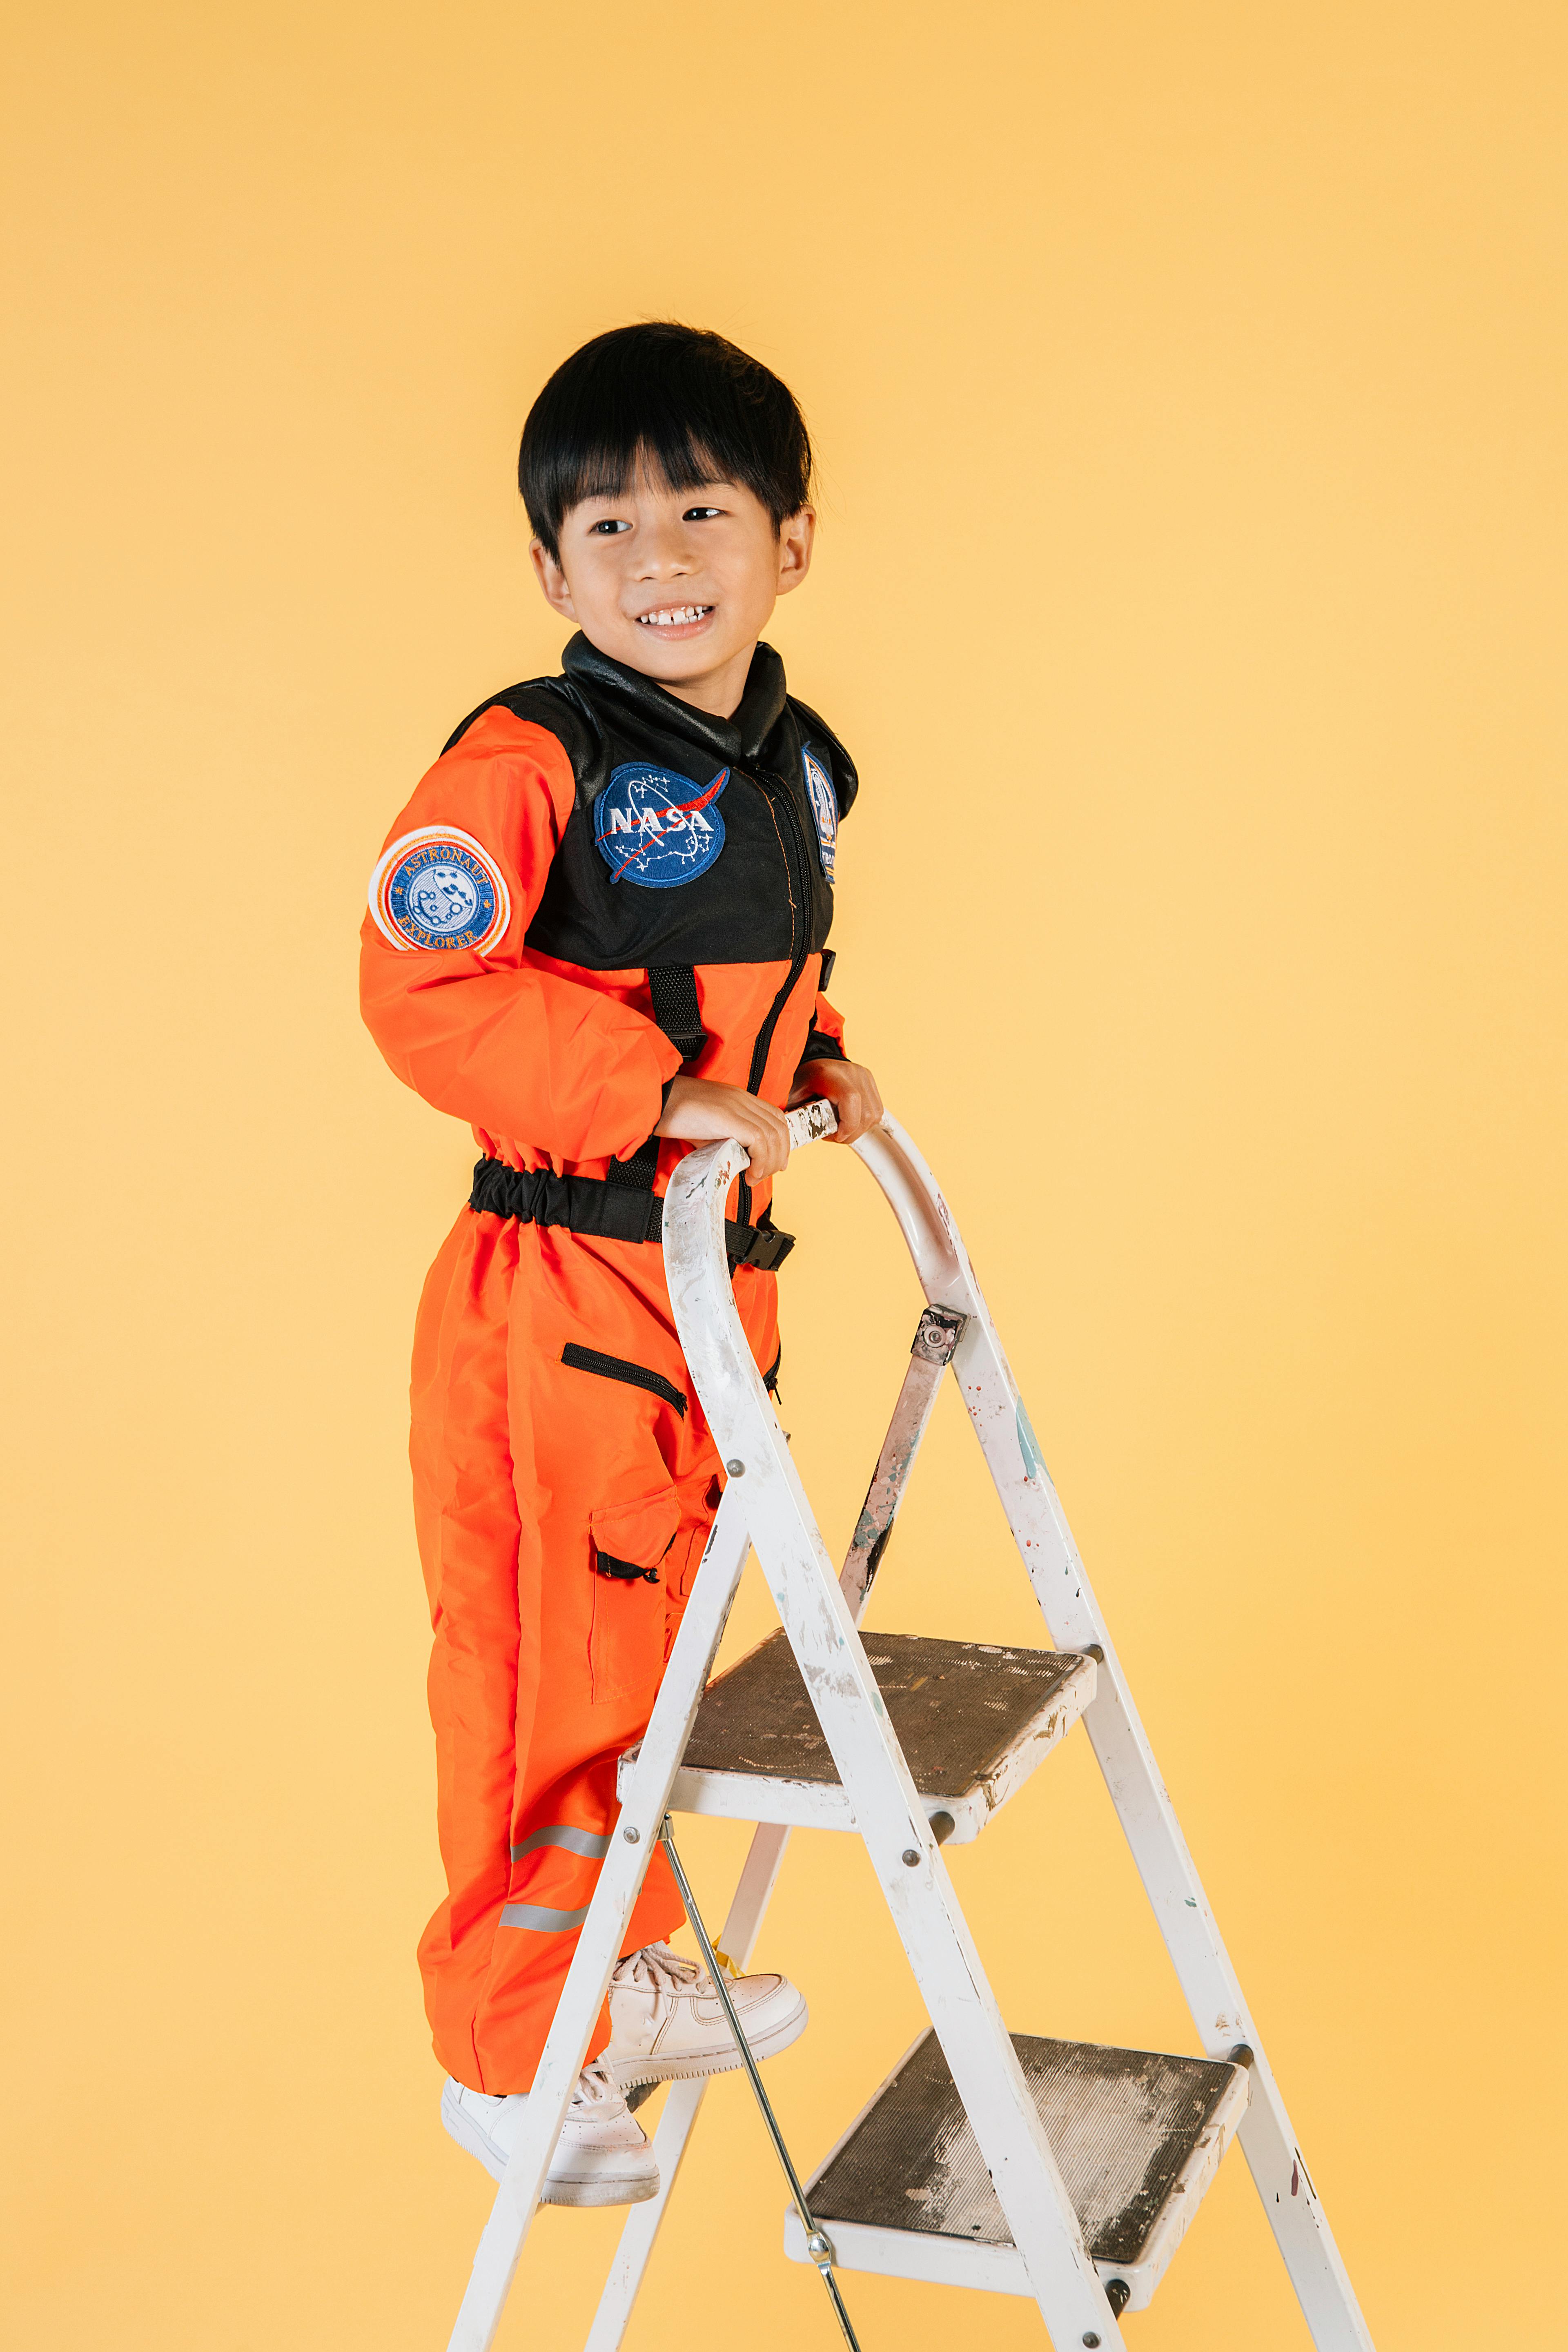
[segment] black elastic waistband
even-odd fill
[[[607,1238],[635,1242],[662,1243],[663,1199],[653,1192],[591,1178],[513,1170],[495,1160],[481,1159],[476,1166],[469,1204],[473,1211]],[[777,1270],[795,1245],[795,1237],[765,1222],[753,1225],[725,1220],[726,1249],[731,1266],[747,1265],[764,1271]]]

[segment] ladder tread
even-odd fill
[[[1009,1648],[938,1638],[879,1633],[863,1637],[868,1657],[917,1788],[923,1794],[949,1794],[994,1770],[1020,1734],[1048,1706],[1081,1660],[1078,1653]],[[688,1769],[773,1772],[784,1769],[794,1778],[836,1784],[837,1772],[787,1639],[781,1627],[707,1688],[685,1753]]]
[[[947,1811],[958,1843],[971,1839],[1063,1735],[1094,1696],[1096,1662],[1083,1654],[878,1632],[862,1636],[868,1662],[916,1787],[930,1811]],[[820,1826],[853,1827],[833,1759],[792,1648],[781,1627],[706,1687],[671,1800],[678,1808]],[[635,1750],[621,1764],[624,1785]]]
[[[1014,2034],[1014,2047],[1080,2222],[1089,2253],[1102,2274],[1121,2276],[1131,2287],[1131,2308],[1145,2305],[1209,2183],[1247,2104],[1247,2069],[1232,2063]],[[963,2249],[1002,2250],[1017,2261],[1001,2207],[936,2034],[928,2029],[864,2108],[806,2186],[813,2214],[830,2233],[851,2231],[837,2249],[845,2267],[885,2267],[856,2257],[876,2248],[860,2231],[958,2242]],[[952,2283],[980,2284],[973,2264],[959,2258]],[[918,2274],[934,2276],[928,2258]]]

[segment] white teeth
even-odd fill
[[[689,605],[678,608],[666,608],[638,616],[639,625],[666,626],[680,625],[701,619],[711,608],[700,605]]]

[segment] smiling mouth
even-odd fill
[[[688,604],[677,606],[658,608],[637,616],[637,625],[654,628],[676,628],[691,625],[707,618],[715,608],[706,604]]]

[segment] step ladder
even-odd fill
[[[693,1150],[670,1181],[662,1227],[669,1294],[685,1357],[728,1476],[647,1728],[619,1769],[621,1810],[452,2336],[448,2352],[488,2352],[647,1867],[674,1809],[758,1823],[721,1937],[716,1970],[747,1964],[794,1825],[853,1831],[865,1843],[932,2022],[803,2185],[763,2108],[795,2193],[785,2223],[785,2254],[818,2266],[842,2315],[837,2274],[863,2271],[1033,2297],[1055,2350],[1123,2345],[1119,2315],[1147,2305],[1233,2137],[1238,2137],[1318,2352],[1372,2352],[1371,2340],[951,1213],[910,1138],[889,1117],[850,1147],[879,1181],[907,1242],[928,1304],[843,1571],[836,1574],[736,1312],[725,1254],[723,1206],[745,1158],[734,1142]],[[1124,2050],[1008,2033],[954,1894],[941,1848],[976,1838],[1081,1716],[1190,2010],[1203,2057]],[[1032,1650],[857,1631],[945,1370],[951,1364],[1055,1647]],[[586,2351],[619,2347],[707,2086],[700,2080],[671,2084],[655,2137],[660,2191],[629,2210]],[[711,1684],[708,1677],[746,1559],[753,1549],[776,1605],[781,1628]],[[832,1130],[832,1109],[816,1101],[789,1115],[797,1146]]]

